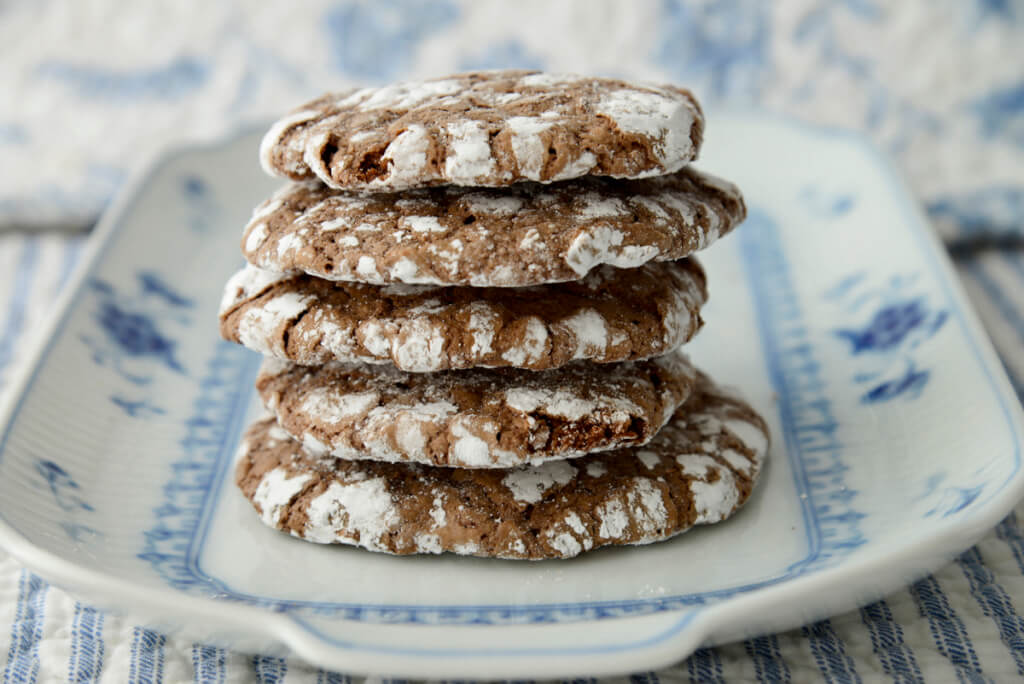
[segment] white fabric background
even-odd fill
[[[118,2],[114,0],[8,2],[0,7],[0,166],[5,172],[0,191],[0,225],[12,227],[87,226],[125,176],[156,148],[184,138],[214,135],[247,120],[263,120],[324,90],[352,84],[431,76],[475,68],[531,67],[676,82],[692,87],[710,108],[719,103],[762,106],[810,120],[862,129],[896,158],[947,237],[969,230],[964,211],[988,222],[986,229],[1019,232],[1024,143],[1024,41],[1020,41],[1024,7],[1018,0],[876,2],[871,0],[700,1],[690,2],[580,0],[554,3],[544,0],[458,2],[454,0],[272,3],[249,1]]]

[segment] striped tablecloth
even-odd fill
[[[214,134],[247,119],[263,118],[317,91],[357,81],[380,81],[482,67],[524,66],[670,80],[694,85],[706,102],[751,103],[822,122],[856,127],[871,136],[899,162],[955,258],[960,275],[1018,390],[1024,397],[1024,4],[1010,0],[900,2],[801,0],[786,2],[562,2],[326,2],[261,4],[244,2],[166,4],[56,1],[7,3],[0,6],[0,239],[0,387],[39,341],[37,331],[76,263],[87,235],[57,231],[89,226],[128,172],[156,148],[183,137]],[[1024,678],[1024,512],[1020,507],[974,547],[936,574],[865,608],[789,632],[701,651],[673,668],[634,675],[629,681],[1008,681]],[[100,613],[48,585],[0,552],[0,670],[3,682],[121,681],[342,682],[351,678],[282,659],[239,654],[167,638],[127,618]]]

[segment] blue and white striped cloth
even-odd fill
[[[1024,397],[1024,4],[1017,0],[925,0],[886,4],[878,0],[792,0],[784,2],[638,0],[623,4],[593,0],[499,2],[315,0],[299,12],[289,3],[185,1],[172,4],[27,0],[0,5],[0,226],[8,231],[0,238],[0,388],[39,340],[37,330],[76,262],[86,237],[17,229],[88,227],[127,173],[160,147],[180,139],[217,134],[247,119],[264,118],[318,91],[358,81],[380,81],[488,67],[537,67],[691,83],[706,102],[748,103],[865,131],[896,158],[955,256],[960,274],[1019,392]],[[1009,681],[1024,677],[1024,509],[1020,507],[979,543],[941,571],[875,604],[801,629],[698,652],[673,668],[620,681]],[[352,678],[276,658],[249,656],[167,638],[125,618],[101,613],[47,584],[0,552],[0,681],[7,682],[348,682]]]

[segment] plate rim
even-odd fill
[[[148,612],[171,616],[184,624],[200,619],[228,630],[268,636],[315,665],[352,671],[379,672],[366,657],[356,657],[367,648],[362,644],[347,646],[315,631],[300,616],[274,613],[260,606],[225,602],[164,587],[152,588],[118,579],[116,575],[78,565],[38,546],[0,518],[0,546],[25,566],[55,584],[87,597],[116,596],[150,608]],[[1003,518],[1024,494],[1024,471],[1018,469],[1010,481],[970,517],[953,519],[933,535],[887,554],[861,558],[709,605],[672,609],[656,614],[681,616],[672,628],[663,631],[648,649],[632,651],[646,658],[641,667],[661,667],[684,657],[701,643],[710,643],[740,615],[767,610],[810,596],[824,598],[840,577],[862,578],[899,561],[906,567],[912,560],[927,557],[926,567],[917,571],[917,577],[938,566],[933,547],[940,545],[946,547],[939,555],[949,559],[964,550]],[[766,118],[808,134],[843,140],[862,149],[889,185],[921,250],[928,252],[941,285],[962,318],[965,333],[987,374],[991,390],[1004,409],[1019,460],[1024,426],[1018,400],[987,334],[956,275],[954,265],[906,183],[888,156],[860,132],[812,123],[755,108],[727,108],[716,112],[717,117]],[[118,231],[140,192],[164,166],[184,156],[211,151],[260,131],[263,125],[245,124],[225,134],[194,139],[160,150],[125,183],[97,224],[71,277],[59,296],[47,321],[29,341],[43,342],[33,347],[13,374],[0,413],[4,441],[15,423],[19,410],[54,341],[54,334],[69,316],[71,304]],[[491,661],[490,676],[556,676],[582,672],[578,663],[563,669],[545,661],[542,670],[521,667],[503,668]],[[631,671],[634,665],[602,667],[594,673],[607,674]],[[623,623],[641,620],[649,616],[616,618]],[[423,673],[421,660],[409,674]],[[564,624],[571,629],[589,621]],[[457,672],[459,668],[445,667],[444,673]],[[476,670],[458,672],[470,675]],[[320,641],[312,644],[311,635]]]

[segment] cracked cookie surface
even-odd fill
[[[305,365],[319,365],[330,361],[390,363],[404,371],[421,372],[478,367],[513,367],[547,371],[581,359],[603,363],[644,359],[670,352],[693,337],[702,325],[699,312],[707,297],[706,280],[700,265],[693,259],[648,264],[636,269],[596,268],[582,281],[520,288],[480,288],[334,283],[306,275],[274,274],[248,265],[228,281],[221,310],[221,333],[225,338],[266,354]]]
[[[704,120],[698,104],[689,91],[669,85],[637,84],[611,79],[511,70],[461,74],[437,79],[325,94],[282,117],[265,135],[260,148],[260,163],[268,173],[297,180],[319,179],[332,188],[371,192],[387,192],[443,184],[499,187],[522,181],[551,182],[592,175],[634,178],[672,173],[696,157],[702,140]]]
[[[510,287],[578,280],[603,263],[627,269],[655,261],[677,260],[707,246],[730,231],[746,217],[746,207],[735,185],[688,167],[672,175],[635,181],[590,177],[549,186],[529,182],[498,190],[447,186],[392,195],[363,196],[335,192],[317,183],[288,184],[256,208],[244,231],[242,250],[250,264],[277,272],[299,271],[330,280],[385,284],[392,283]]]
[[[310,453],[345,458],[417,463],[466,468],[498,468],[581,456],[587,453],[649,442],[691,391],[696,372],[684,355],[677,352],[650,360],[600,365],[578,362],[555,370],[535,371],[506,368],[407,373],[385,365],[331,363],[313,368],[267,358],[255,382],[265,406],[276,416],[280,426],[299,440]]]
[[[716,523],[730,516],[747,500],[762,467],[769,441],[766,423],[744,400],[724,392],[702,374],[692,395],[649,445],[594,454],[573,460],[494,470],[470,470],[340,459],[309,454],[270,418],[252,424],[239,447],[236,481],[265,524],[313,542],[357,545],[371,550],[397,554],[453,552],[459,554],[518,559],[566,558],[605,545],[644,544],[667,539],[696,525]]]

